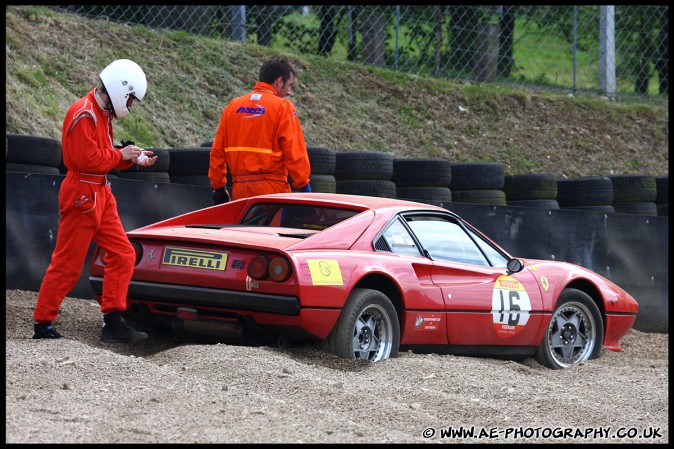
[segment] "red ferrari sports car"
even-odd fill
[[[127,318],[157,326],[169,326],[172,331],[226,342],[236,338],[285,344],[303,340],[323,341],[328,351],[343,358],[374,361],[395,357],[400,350],[521,359],[533,355],[540,363],[557,370],[599,356],[602,346],[620,352],[619,341],[633,325],[639,308],[635,299],[611,281],[583,267],[563,262],[515,258],[459,216],[441,207],[396,199],[327,193],[289,193],[258,196],[190,212],[127,232],[137,252],[136,266],[128,292]],[[97,247],[90,268],[90,283],[99,302],[105,275],[105,252]]]

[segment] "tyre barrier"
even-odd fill
[[[659,176],[655,178],[656,182],[656,198],[655,202],[658,210],[658,215],[663,216],[668,216],[668,176]]]
[[[443,158],[393,158],[389,153],[365,151],[337,152],[326,147],[312,146],[307,148],[312,169],[312,192],[363,194],[425,202],[470,202],[480,204],[506,205],[552,209],[567,208],[644,215],[668,216],[668,176],[629,175],[595,176],[554,180],[551,174],[521,174],[505,176],[503,163],[451,163]],[[210,186],[208,175],[211,141],[205,141],[197,148],[149,149],[159,156],[156,163],[150,167],[134,166],[124,170],[114,169],[107,174],[109,178],[123,178],[162,183],[166,182]],[[65,174],[60,141],[51,138],[11,133],[6,133],[6,171],[41,174]],[[231,174],[226,185],[231,189]]]
[[[558,190],[556,178],[550,174],[517,174],[504,176],[504,185],[503,189],[506,195],[507,204],[510,205],[526,207],[536,207],[549,210],[554,209],[561,209],[556,199]]]
[[[321,193],[336,193],[337,189],[336,184],[336,179],[334,175],[328,174],[313,174],[313,171],[310,177],[311,181],[310,181],[312,192]]]
[[[451,181],[450,186],[453,201],[463,203],[485,204],[503,206],[507,205],[505,192],[503,190],[505,179],[505,169],[503,164],[499,163],[451,163]]]
[[[596,210],[606,212],[613,212],[613,188],[611,179],[603,176],[589,176],[589,177],[558,179],[557,182],[558,187],[557,200],[561,209],[569,208],[574,209]]]
[[[396,183],[396,192],[397,198],[413,201],[421,202],[430,201],[448,203],[452,201],[452,191],[447,187],[397,187]]]
[[[390,153],[382,152],[355,151],[353,152],[337,152],[334,176],[338,180],[357,180],[361,179],[390,181],[393,174],[393,158]]]
[[[310,163],[312,179],[314,174],[335,176],[336,160],[336,153],[334,150],[324,147],[318,147],[313,146],[307,147],[307,151]],[[312,190],[313,188],[313,181],[312,183]]]
[[[392,198],[396,198],[396,186],[391,180],[371,179],[350,179],[344,180],[336,179],[336,189],[337,193],[357,195],[364,195],[376,197]]]
[[[448,160],[441,158],[393,158],[393,172],[391,180],[395,183],[398,188],[417,187],[440,187],[449,188],[451,181],[451,164]]]
[[[503,164],[499,163],[451,163],[451,182],[449,186],[452,192],[468,190],[468,191],[479,190],[503,190],[505,179],[505,169]]]
[[[57,140],[45,137],[18,134],[10,133],[6,133],[6,162],[11,163],[33,165],[59,168],[62,161],[61,146],[61,142]]]
[[[619,175],[617,176],[609,176],[612,182],[613,188],[613,204],[615,212],[642,215],[658,215],[658,210],[655,202],[657,194],[656,191],[656,181],[654,176],[640,175]]]
[[[452,190],[452,197],[454,202],[478,204],[483,204],[503,206],[507,206],[506,195],[502,190],[488,189],[484,189],[482,190]]]
[[[390,153],[380,152],[355,151],[353,152],[337,152],[335,168],[336,188],[336,193],[392,198],[396,198],[396,186],[391,179],[393,172],[393,158]]]
[[[53,174],[58,175],[62,174],[59,169],[60,168],[41,165],[16,163],[6,162],[6,171],[40,174]]]

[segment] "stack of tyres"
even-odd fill
[[[558,186],[556,178],[551,174],[517,174],[505,176],[503,189],[505,193],[508,206],[534,207],[549,210],[561,209],[557,199]]]
[[[668,176],[659,176],[655,178],[656,182],[656,199],[655,201],[659,216],[668,216]]]
[[[658,210],[656,203],[656,180],[654,176],[642,175],[617,175],[608,177],[612,180],[613,190],[613,206],[615,212],[631,214],[657,216]]]
[[[348,152],[337,152],[336,157],[335,175],[336,181],[336,193],[391,198],[397,198],[396,185],[391,179],[393,175],[393,158],[390,153],[369,151],[352,151]]]
[[[558,188],[557,199],[561,209],[573,209],[590,210],[604,212],[614,212],[613,201],[613,188],[611,179],[604,176],[586,176],[588,177],[557,179],[557,184]]]
[[[451,191],[449,187],[451,180],[451,164],[448,160],[441,158],[393,158],[393,173],[392,180],[396,186],[396,194],[398,199],[402,199],[432,204],[441,206],[452,201]]]
[[[39,174],[53,174],[57,175],[65,173],[67,171],[62,161],[61,141],[52,138],[10,133],[6,133],[6,171],[10,171]]]
[[[450,187],[452,194],[452,200],[455,202],[507,206],[506,195],[503,189],[505,181],[505,172],[504,165],[500,163],[451,163],[451,180]]]
[[[168,172],[172,183],[206,186],[210,187],[210,181],[208,174],[210,163],[210,146],[204,145],[194,148],[174,148],[170,149],[170,162]],[[227,187],[231,193],[231,175],[228,170],[228,180]]]
[[[307,150],[309,158],[311,170],[310,180],[312,192],[323,193],[336,193],[336,180],[335,176],[336,158],[336,151],[329,148],[316,146],[309,146]]]

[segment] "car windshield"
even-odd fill
[[[322,230],[349,218],[359,213],[359,211],[332,207],[305,205],[301,204],[266,203],[253,205],[246,213],[239,224],[245,225],[264,226],[268,227],[273,226],[310,230]]]

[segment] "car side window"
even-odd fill
[[[428,252],[432,258],[483,266],[491,266],[484,255],[465,231],[457,222],[440,217],[434,216],[423,217],[415,216],[408,218],[408,224],[422,245]]]
[[[421,253],[405,225],[398,218],[391,223],[380,237],[385,241],[388,246],[387,250],[394,253],[409,255],[421,256]]]
[[[500,252],[495,249],[491,244],[486,241],[481,237],[475,233],[468,229],[468,233],[473,236],[473,238],[477,243],[484,253],[493,267],[500,268],[506,268],[509,259]]]

